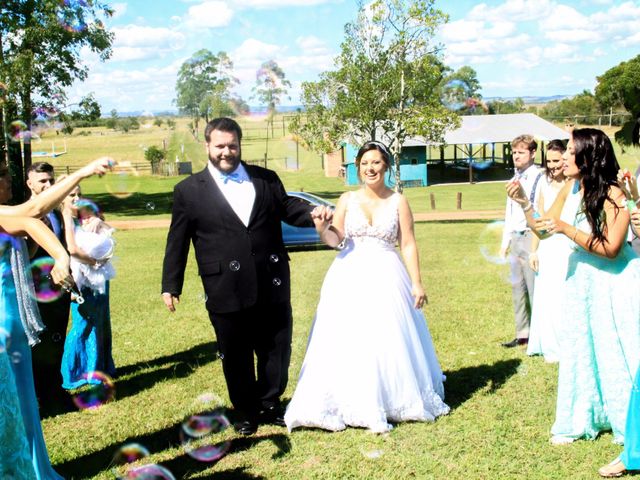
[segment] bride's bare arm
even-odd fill
[[[405,197],[402,195],[398,206],[399,220],[399,239],[400,249],[410,278],[412,283],[412,294],[415,300],[414,304],[415,308],[421,308],[427,301],[427,297],[422,283],[419,264],[419,257],[414,230],[414,222],[412,213],[408,203]]]

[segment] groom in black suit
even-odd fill
[[[281,181],[273,171],[241,162],[241,127],[231,118],[217,118],[208,123],[205,130],[205,144],[209,159],[207,168],[177,184],[175,188],[171,225],[168,234],[162,276],[162,294],[165,305],[173,312],[181,294],[190,241],[194,246],[199,273],[207,297],[206,306],[215,332],[230,399],[238,415],[235,427],[240,434],[249,435],[255,433],[259,422],[285,426],[279,399],[286,387],[291,349],[292,321],[290,298],[290,282],[289,259],[282,240],[281,220],[296,226],[313,226],[312,211],[308,205],[287,195]],[[330,210],[318,207],[313,214],[330,218]],[[257,359],[257,370],[254,364],[254,353]]]

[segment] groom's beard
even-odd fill
[[[241,152],[237,155],[226,155],[223,159],[222,155],[215,156],[209,153],[208,156],[209,160],[214,167],[218,170],[222,172],[229,173],[233,172],[238,166],[241,160]]]

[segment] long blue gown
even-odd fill
[[[61,370],[63,378],[63,388],[71,390],[76,389],[90,383],[96,383],[100,380],[92,379],[91,373],[96,372],[104,373],[111,377],[115,376],[116,370],[112,354],[112,341],[109,300],[109,285],[107,281],[105,290],[102,294],[87,287],[80,289],[84,299],[83,305],[73,302],[71,308],[72,326],[66,338]]]
[[[635,372],[640,362],[640,297],[637,292],[640,281],[640,259],[626,243],[615,258],[609,259],[588,252],[574,244],[569,258],[565,288],[566,295],[563,322],[559,337],[560,355],[556,419],[552,429],[554,441],[563,442],[581,438],[594,439],[603,431],[612,431],[616,443],[624,443],[627,415],[627,410]],[[586,232],[591,230],[582,210],[582,198],[577,183],[566,201],[561,216],[563,220]]]
[[[98,232],[84,231],[82,227],[77,227],[74,234],[77,244],[87,255],[96,260],[106,260],[99,266],[88,266],[71,257],[71,271],[84,299],[84,303],[73,302],[71,307],[72,325],[66,338],[61,368],[63,380],[63,388],[71,390],[81,387],[89,383],[93,384],[100,383],[99,379],[94,378],[94,372],[100,372],[114,378],[116,372],[112,352],[112,340],[109,298],[109,280],[114,277],[115,271],[110,261],[116,243],[111,236],[113,229],[105,227]]]
[[[640,470],[640,367],[636,374],[631,394],[627,416],[626,430],[625,435],[625,446],[621,458],[622,462],[628,470]]]
[[[0,238],[0,298],[1,326],[10,334],[10,343],[6,349],[9,357],[14,380],[16,385],[22,419],[32,463],[36,478],[44,480],[62,480],[63,478],[54,471],[50,463],[41,426],[33,379],[31,353],[29,344],[21,322],[19,311],[14,274],[11,267],[11,249],[17,247],[26,248],[22,239],[17,240],[2,234]]]

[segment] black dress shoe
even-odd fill
[[[234,423],[234,428],[237,433],[247,436],[256,433],[258,426],[256,422],[248,420],[243,420],[238,422]]]
[[[283,427],[287,427],[284,418],[284,412],[282,408],[278,406],[272,406],[266,408],[260,412],[260,423],[265,424],[269,424]]]
[[[512,340],[513,341],[502,343],[501,345],[506,348],[513,348],[520,345],[527,345],[528,343],[528,338],[516,338]]]

